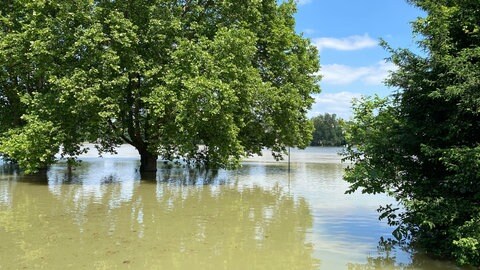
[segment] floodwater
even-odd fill
[[[350,269],[459,269],[450,263],[432,260],[415,252],[408,252],[400,248],[384,249],[377,247],[380,237],[390,238],[392,229],[378,219],[376,209],[380,204],[393,203],[392,199],[383,195],[343,194],[349,185],[341,179],[345,164],[341,164],[337,155],[339,148],[309,148],[304,151],[292,150],[290,173],[286,162],[275,162],[268,156],[251,158],[237,171],[206,172],[158,163],[160,167],[154,180],[141,180],[137,169],[139,162],[134,150],[122,146],[117,157],[94,158],[94,154],[84,155],[82,165],[69,174],[65,163],[58,163],[42,176],[24,176],[13,171],[6,166],[0,166],[0,269]]]

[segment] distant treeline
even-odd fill
[[[341,146],[346,144],[344,133],[344,129],[343,129],[345,122],[342,118],[337,118],[336,114],[324,113],[326,114],[316,116],[311,119],[314,125],[313,138],[310,145],[313,146]]]

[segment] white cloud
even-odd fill
[[[351,103],[354,98],[361,98],[361,93],[343,92],[338,93],[332,93],[322,94],[318,95],[315,99],[315,103],[309,113],[310,117],[325,113],[334,114],[344,119],[349,119],[352,115]]]
[[[390,72],[395,70],[396,66],[389,62],[381,61],[371,66],[354,67],[343,65],[337,64],[323,65],[320,73],[323,77],[321,82],[334,85],[346,85],[355,82],[359,81],[365,84],[370,85],[381,85],[388,76]]]
[[[385,79],[387,79],[390,74],[392,71],[396,71],[398,68],[396,65],[390,62],[383,61],[379,61],[376,66],[372,67],[371,72],[367,75],[365,76],[363,80],[368,84],[373,85],[379,85],[384,83]]]
[[[317,47],[320,52],[324,48],[344,51],[348,51],[359,50],[378,46],[378,41],[372,38],[367,34],[362,35],[364,36],[356,35],[343,38],[336,38],[328,37],[316,38],[312,39],[313,44]]]

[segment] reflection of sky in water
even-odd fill
[[[385,195],[343,194],[349,185],[341,179],[345,165],[339,163],[338,148],[323,148],[324,153],[317,148],[309,148],[305,151],[292,150],[292,166],[289,174],[286,162],[274,163],[268,153],[263,157],[255,157],[246,162],[242,168],[237,171],[220,171],[216,174],[199,170],[191,170],[176,167],[172,168],[162,165],[157,173],[157,184],[150,182],[141,182],[137,168],[138,162],[131,149],[121,149],[119,157],[109,157],[102,159],[93,158],[91,154],[84,156],[82,164],[69,175],[65,163],[60,163],[52,167],[48,172],[48,191],[66,205],[74,204],[71,209],[74,220],[82,232],[88,221],[87,214],[96,214],[94,205],[107,206],[109,212],[114,213],[123,206],[128,204],[131,208],[129,219],[136,222],[131,229],[142,239],[149,225],[156,207],[164,207],[163,211],[178,212],[179,202],[187,203],[190,198],[195,198],[204,193],[213,198],[219,197],[230,188],[237,191],[259,188],[275,196],[292,198],[296,209],[304,209],[297,206],[305,202],[313,223],[311,226],[297,228],[306,231],[304,246],[313,245],[313,255],[320,260],[321,269],[335,269],[346,268],[348,263],[364,264],[368,256],[378,257],[377,246],[380,237],[390,238],[392,228],[377,219],[378,214],[376,210],[378,206],[394,201]],[[278,219],[281,200],[277,199],[263,203],[261,211],[257,211],[254,204],[245,210],[245,218],[254,223],[253,236],[259,248],[266,243],[264,239],[269,236],[268,225]],[[194,216],[192,233],[198,241],[207,241],[212,216]],[[11,192],[15,188],[11,181],[0,179],[0,205],[8,206],[12,204]],[[154,198],[160,205],[145,205],[147,200],[137,194],[139,189],[152,189]],[[411,260],[408,253],[398,250],[389,255],[396,257],[396,264],[409,264]],[[121,221],[106,215],[109,235],[114,235]],[[214,217],[213,221],[220,222],[222,217]],[[189,250],[187,246],[183,246],[184,252]],[[182,219],[186,217],[172,217]]]
[[[81,165],[75,169],[70,177],[66,171],[66,164],[60,164],[53,166],[48,173],[48,184],[49,189],[53,194],[62,195],[62,190],[69,189],[75,190],[74,201],[83,201],[84,198],[89,198],[95,203],[101,203],[109,191],[109,185],[114,185],[118,187],[109,200],[110,206],[113,208],[122,202],[130,201],[133,193],[134,185],[138,180],[138,175],[133,165],[134,161],[127,161],[110,159],[106,159],[96,160],[84,159]]]
[[[220,171],[216,174],[176,167],[172,168],[161,166],[157,174],[157,180],[164,184],[156,184],[156,196],[159,201],[164,195],[166,185],[178,187],[177,196],[186,201],[192,189],[206,185],[214,195],[220,192],[221,185],[235,185],[240,190],[257,186],[269,190],[281,186],[287,193],[296,198],[305,198],[311,209],[314,223],[307,235],[307,241],[312,243],[315,249],[315,254],[321,261],[322,266],[327,269],[338,265],[338,261],[353,262],[363,262],[368,254],[376,254],[379,236],[390,237],[391,228],[378,220],[376,208],[381,204],[393,201],[389,198],[381,195],[376,196],[359,194],[345,195],[348,184],[341,180],[345,165],[338,164],[337,148],[327,148],[327,159],[314,163],[304,163],[310,154],[315,158],[322,158],[317,152],[306,152],[304,156],[295,151],[296,158],[292,162],[290,175],[285,163],[270,163],[270,158],[268,154],[261,158],[254,158],[248,162],[238,171]],[[119,207],[122,203],[132,201],[132,195],[140,177],[135,168],[136,161],[123,158],[105,158],[101,160],[86,157],[81,167],[76,169],[69,179],[65,173],[65,165],[54,166],[49,172],[49,188],[52,193],[60,196],[68,188],[74,189],[73,199],[79,216],[84,215],[88,203],[102,203],[108,195],[108,204],[111,209]],[[132,211],[133,219],[137,220],[138,224],[143,224],[144,213],[140,207],[137,211]],[[255,237],[259,240],[264,238],[263,226],[260,224],[255,227]],[[272,215],[271,208],[265,208],[262,214],[266,223]],[[403,263],[409,263],[408,254],[395,254],[400,256]],[[174,206],[173,197],[169,197],[167,205],[170,209]],[[254,219],[255,209],[251,209],[249,218]],[[111,185],[115,185],[115,193],[108,190]],[[201,236],[201,230],[196,232]],[[330,162],[336,158],[336,162]]]
[[[6,205],[10,205],[12,203],[11,199],[10,186],[9,182],[0,180],[0,204]]]
[[[332,163],[292,163],[290,176],[286,164],[273,164],[266,166],[262,163],[253,163],[246,163],[239,174],[246,178],[241,180],[243,184],[258,185],[273,187],[277,183],[284,185],[292,196],[305,198],[311,207],[314,222],[313,227],[308,233],[308,238],[313,244],[315,248],[315,255],[319,258],[323,269],[333,269],[337,267],[339,261],[358,263],[364,262],[367,255],[376,255],[378,241],[381,236],[387,238],[391,237],[391,228],[383,222],[378,220],[378,214],[376,210],[379,205],[389,203],[394,203],[393,199],[383,195],[368,195],[357,193],[349,195],[344,194],[349,184],[341,180],[345,165]],[[395,254],[398,263],[410,263],[409,254],[398,250]]]

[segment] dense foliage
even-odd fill
[[[339,118],[334,114],[324,113],[326,114],[316,116],[311,119],[313,123],[314,129],[313,134],[313,138],[310,144],[312,146],[338,146],[345,145],[345,140],[343,127],[345,123],[343,119]]]
[[[306,39],[295,33],[293,16],[296,9],[294,1],[284,1],[280,4],[275,0],[251,1],[181,0],[4,0],[0,6],[0,152],[5,157],[16,161],[27,171],[33,171],[52,163],[56,152],[72,161],[85,150],[81,146],[83,142],[95,142],[101,152],[111,152],[119,143],[130,143],[140,152],[142,171],[155,171],[158,154],[165,159],[185,158],[189,162],[217,167],[235,167],[241,157],[259,152],[265,147],[272,149],[276,155],[284,153],[287,146],[306,147],[311,139],[312,125],[305,115],[313,102],[310,94],[319,92],[317,71],[319,67],[317,49]],[[198,144],[205,145],[199,151]]]
[[[413,242],[434,255],[451,257],[461,264],[480,265],[480,51],[480,2],[464,0],[412,0],[411,2],[425,11],[428,16],[419,19],[413,24],[415,33],[421,38],[420,45],[425,53],[419,55],[404,49],[392,50],[391,60],[400,68],[389,79],[389,85],[400,88],[398,92],[389,99],[367,98],[356,103],[354,122],[348,129],[347,139],[350,145],[347,158],[354,162],[354,166],[348,169],[345,177],[351,184],[350,192],[359,189],[367,193],[389,192],[404,205],[404,212],[398,213],[398,207],[391,205],[380,208],[381,216],[397,227],[393,234],[399,238],[411,238]]]

